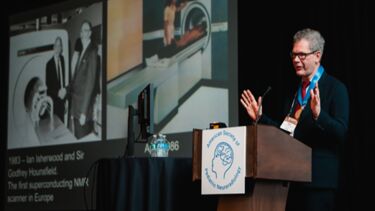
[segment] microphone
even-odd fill
[[[257,124],[260,118],[260,111],[262,107],[262,105],[264,98],[268,92],[272,89],[271,86],[268,86],[268,87],[261,97],[261,101],[259,105],[258,106],[258,110],[256,116],[255,124]]]

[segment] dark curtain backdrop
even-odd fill
[[[369,1],[348,0],[344,1],[339,0],[329,1],[320,0],[314,1],[293,1],[265,1],[239,1],[238,21],[239,93],[246,88],[251,89],[256,95],[260,95],[268,86],[272,86],[272,90],[264,101],[264,112],[272,116],[276,116],[280,109],[284,93],[295,89],[297,80],[294,74],[289,56],[292,36],[297,30],[308,27],[314,28],[320,31],[326,40],[326,46],[322,62],[327,72],[343,81],[348,87],[350,98],[350,131],[348,140],[344,147],[344,168],[342,172],[342,182],[339,201],[340,210],[366,210],[365,207],[372,206],[371,196],[374,186],[374,173],[370,173],[374,167],[374,141],[373,134],[375,130],[373,122],[375,118],[372,100],[375,92],[373,79],[375,58],[374,37],[375,19],[373,3]],[[61,0],[14,0],[1,7],[1,53],[1,97],[2,95],[1,110],[6,111],[7,105],[8,86],[7,81],[9,43],[8,30],[8,16],[15,13],[22,12],[63,1]],[[7,114],[3,111],[2,116],[0,149],[1,159],[0,166],[2,170],[0,176],[1,181],[5,179],[6,149],[6,134]],[[240,125],[248,124],[247,117],[241,106],[239,112]],[[0,182],[0,195],[4,195],[5,183]],[[6,198],[2,196],[0,209]]]
[[[339,210],[365,210],[366,206],[372,206],[372,197],[368,193],[373,192],[374,173],[370,173],[374,167],[374,134],[375,130],[373,122],[375,117],[371,100],[375,95],[373,76],[375,71],[374,32],[375,25],[374,8],[368,1],[357,1],[353,0],[345,1],[280,1],[276,3],[267,1],[259,2],[249,7],[249,2],[239,1],[239,32],[239,94],[244,89],[249,88],[258,96],[262,94],[268,86],[272,86],[272,90],[264,100],[263,112],[276,118],[285,118],[276,115],[281,111],[283,96],[289,91],[295,92],[298,80],[294,72],[289,54],[291,50],[292,38],[296,31],[307,27],[319,30],[325,38],[326,42],[322,63],[328,73],[336,77],[345,83],[348,89],[350,97],[350,122],[349,137],[343,148],[343,166],[341,183],[339,195]],[[244,109],[240,106],[240,125],[249,123]]]

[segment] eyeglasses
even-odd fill
[[[295,59],[297,57],[301,60],[307,59],[306,58],[307,56],[313,54],[317,52],[319,50],[317,50],[307,53],[295,53],[291,52],[290,55],[292,59]]]

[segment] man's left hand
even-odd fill
[[[310,105],[312,113],[314,119],[317,120],[320,114],[321,110],[320,98],[320,94],[319,90],[318,83],[316,83],[315,88],[311,90],[310,91],[311,98]]]

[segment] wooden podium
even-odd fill
[[[278,211],[284,211],[288,192],[288,181],[311,182],[311,148],[305,145],[274,126],[258,125],[247,126],[246,143],[246,177],[255,180],[255,185],[251,193],[243,195],[220,195],[217,210],[220,211]],[[201,179],[202,137],[202,130],[193,129],[193,150],[192,177],[193,181]]]

